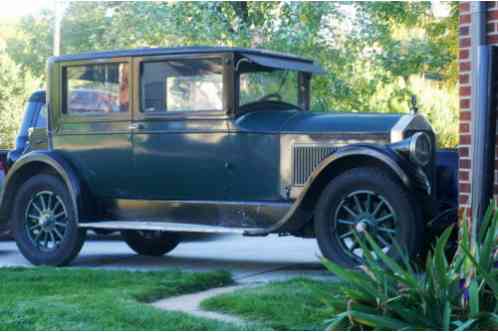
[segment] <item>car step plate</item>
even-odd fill
[[[215,226],[195,224],[180,223],[162,222],[129,221],[105,221],[101,222],[83,223],[78,224],[80,228],[93,229],[120,230],[139,230],[158,231],[181,232],[204,233],[222,233],[241,234],[245,234],[248,232],[263,231],[263,229],[251,228],[241,228],[231,227]]]

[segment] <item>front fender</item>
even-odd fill
[[[408,190],[413,190],[413,185],[410,176],[411,172],[410,165],[398,155],[390,149],[383,146],[368,144],[359,144],[345,147],[340,149],[325,159],[317,166],[309,177],[300,193],[287,213],[283,218],[269,229],[265,230],[266,233],[285,232],[294,231],[300,228],[311,218],[315,204],[321,192],[324,188],[334,177],[346,169],[357,166],[359,162],[363,161],[367,164],[375,165],[379,165],[386,168],[392,172]],[[344,161],[351,161],[354,163],[345,165]],[[262,235],[255,232],[247,235]]]
[[[4,180],[3,184],[0,189],[0,223],[4,223],[8,221],[12,208],[15,195],[20,185],[29,178],[42,172],[49,171],[58,175],[64,182],[70,194],[77,222],[79,221],[79,208],[82,197],[82,186],[73,168],[61,155],[54,151],[34,151],[24,155],[13,164]]]

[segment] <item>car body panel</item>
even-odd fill
[[[70,190],[75,206],[83,211],[85,194],[99,204],[98,215],[90,216],[94,221],[173,222],[215,226],[247,228],[246,235],[262,235],[281,232],[295,232],[312,218],[313,208],[308,201],[326,169],[334,176],[334,166],[349,158],[370,158],[393,173],[408,190],[427,196],[416,177],[420,170],[390,148],[393,137],[404,139],[408,137],[407,131],[425,130],[432,133],[430,126],[421,116],[402,116],[398,114],[309,113],[309,76],[319,71],[313,61],[279,53],[233,48],[176,48],[172,49],[148,49],[90,53],[49,58],[49,75],[50,123],[47,130],[46,150],[29,152],[16,161],[6,180],[7,188],[11,183],[10,178],[24,166],[36,162],[45,163],[60,173]],[[214,112],[168,112],[150,115],[141,111],[139,82],[142,62],[205,58],[223,60],[223,110]],[[125,115],[80,117],[64,113],[64,70],[72,65],[127,63],[129,67],[129,85],[130,107]],[[272,69],[283,68],[301,71],[298,77],[298,106],[275,102],[264,102],[248,107],[238,105],[238,69],[262,70],[266,65]],[[82,211],[80,219],[86,223],[88,215]],[[0,201],[3,207],[7,201],[1,194]]]

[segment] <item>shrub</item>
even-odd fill
[[[467,223],[463,221],[457,251],[449,261],[445,255],[445,248],[451,233],[451,228],[446,230],[436,242],[434,250],[427,256],[424,273],[419,273],[410,263],[406,256],[402,254],[401,259],[397,261],[388,256],[379,248],[368,234],[361,236],[357,235],[365,254],[365,262],[360,271],[348,270],[328,261],[324,261],[325,266],[342,281],[339,291],[340,296],[330,300],[330,304],[338,315],[326,322],[329,329],[425,330],[498,330],[498,285],[497,250],[498,212],[494,204],[487,212],[479,231],[473,242]]]

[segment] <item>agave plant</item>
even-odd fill
[[[360,270],[349,270],[329,261],[323,261],[326,267],[340,279],[339,295],[329,301],[337,315],[326,322],[329,330],[357,329],[394,330],[498,330],[498,269],[496,265],[498,258],[498,211],[494,204],[487,212],[482,224],[473,241],[466,222],[462,223],[457,252],[449,261],[444,253],[452,230],[448,229],[443,233],[426,259],[425,271],[419,271],[411,265],[407,257],[399,247],[401,259],[396,260],[386,255],[368,234],[356,235],[366,256]]]

